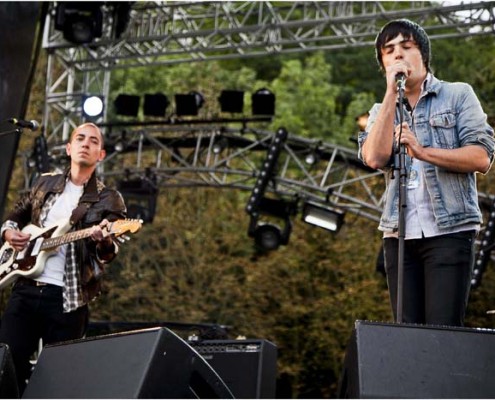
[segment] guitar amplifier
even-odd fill
[[[277,359],[277,349],[274,344],[266,340],[218,340],[188,341],[189,345],[195,349],[217,373],[231,391],[235,398],[275,398],[276,391]]]

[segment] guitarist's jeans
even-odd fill
[[[2,318],[0,329],[0,343],[6,343],[10,348],[14,362],[20,394],[24,391],[26,384],[31,372],[30,358],[38,348],[40,337],[45,344],[81,338],[85,333],[88,323],[88,307],[84,306],[70,313],[62,313],[62,288],[54,285],[38,286],[29,285],[24,282],[19,282],[14,285],[8,304]]]

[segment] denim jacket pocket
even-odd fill
[[[433,142],[437,144],[441,148],[459,148],[459,140],[457,131],[456,126],[457,121],[456,116],[453,112],[449,111],[444,111],[430,116],[429,122],[432,130],[432,134]]]

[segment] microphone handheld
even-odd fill
[[[22,128],[26,128],[32,131],[35,131],[39,129],[39,124],[38,122],[34,120],[28,121],[15,118],[12,118],[8,119],[8,122],[18,127]]]
[[[401,72],[396,75],[395,79],[398,91],[399,90],[403,90],[405,89],[406,79],[406,75],[402,72]]]

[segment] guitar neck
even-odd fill
[[[70,232],[60,236],[44,239],[41,246],[41,250],[45,250],[53,248],[75,241],[89,237],[91,233],[92,228],[88,228],[77,231]]]

